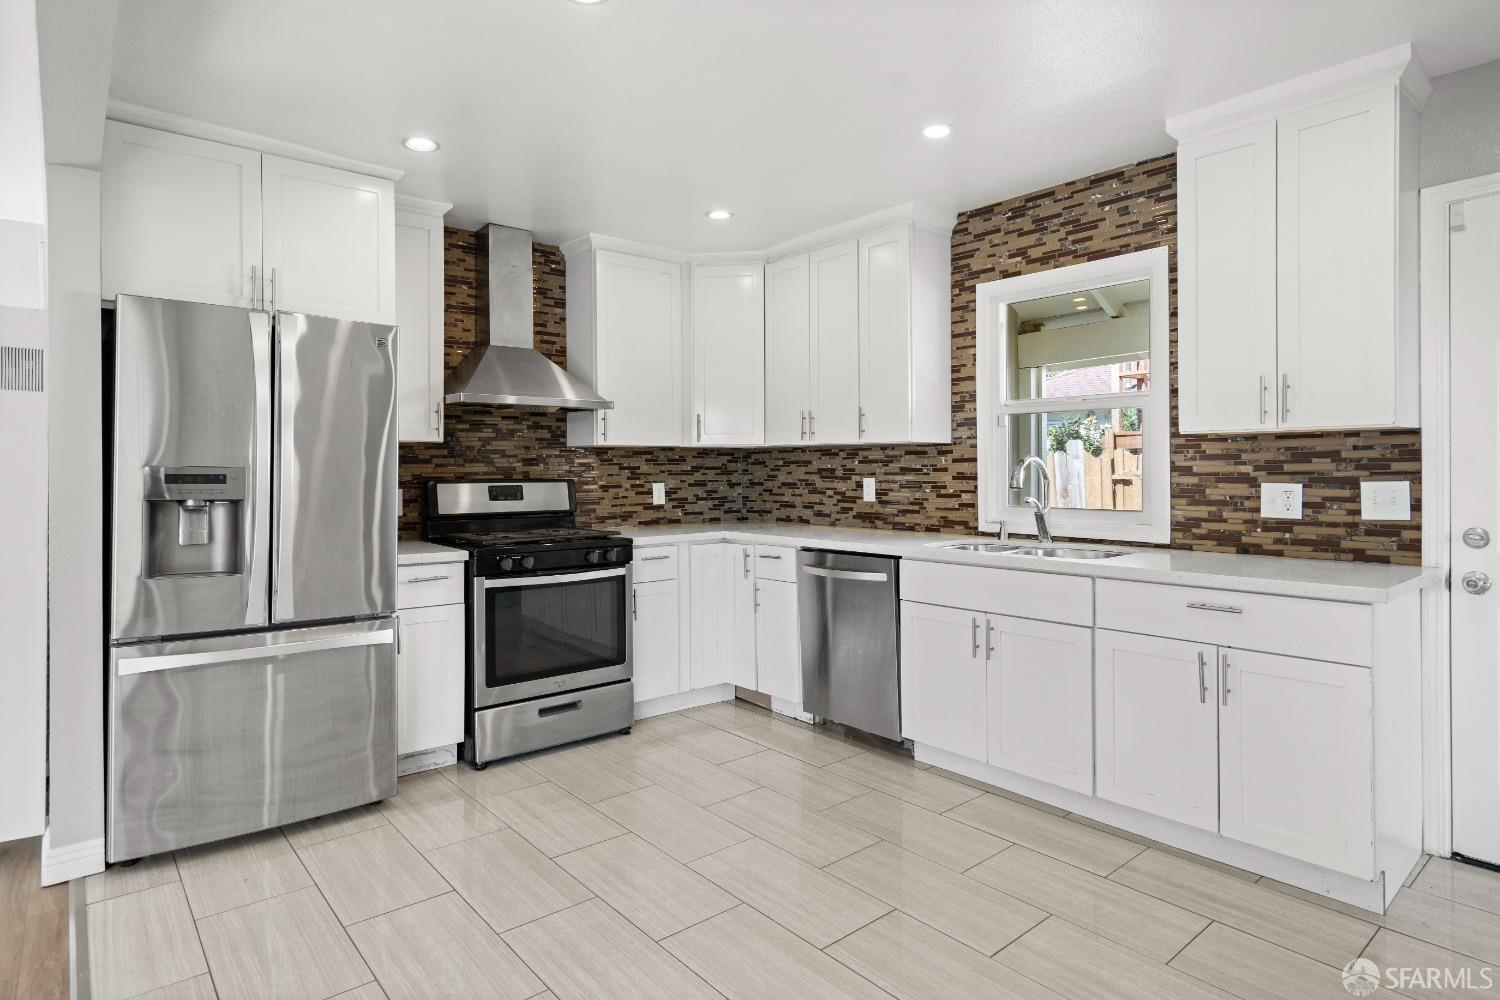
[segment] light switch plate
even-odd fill
[[[863,500],[867,502],[875,502],[877,498],[876,493],[876,479],[873,477],[863,477]]]
[[[665,505],[666,501],[665,492],[665,483],[657,482],[652,484],[652,505]]]
[[[1408,480],[1395,481],[1365,481],[1360,483],[1361,519],[1369,521],[1409,521],[1411,517],[1411,485]]]
[[[1260,517],[1270,519],[1302,519],[1303,487],[1301,483],[1261,483],[1261,504]]]

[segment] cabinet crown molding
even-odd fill
[[[395,197],[395,211],[435,217],[440,219],[448,213],[453,207],[451,203],[418,198],[403,194],[397,193]]]
[[[1396,83],[1415,109],[1420,111],[1432,93],[1431,81],[1415,56],[1410,42],[1403,44],[1166,119],[1165,129],[1179,144],[1261,121],[1270,121],[1281,115],[1368,87]]]
[[[112,100],[107,103],[107,119],[249,149],[258,152],[394,181],[400,180],[405,174],[402,170],[332,154],[301,145],[136,104]]]

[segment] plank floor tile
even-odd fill
[[[1011,799],[985,793],[947,811],[948,817],[1099,875],[1107,875],[1144,850],[1143,846],[1132,841],[1037,810]]]
[[[799,759],[767,748],[757,754],[726,763],[723,768],[780,793],[810,809],[820,810],[866,793],[871,789],[866,786],[834,774]]]
[[[1500,914],[1500,873],[1444,858],[1433,857],[1429,860],[1411,884],[1412,888],[1492,913]]]
[[[284,826],[280,829],[293,848],[300,849],[388,824],[379,803],[371,804]]]
[[[194,917],[200,918],[312,885],[313,880],[280,830],[272,830],[177,852],[177,865]]]
[[[428,854],[429,859],[441,874],[496,931],[502,932],[588,899],[592,894],[564,869],[514,831],[506,830],[441,848]]]
[[[632,758],[625,765],[646,779],[672,791],[697,805],[706,806],[753,790],[759,786],[755,782],[732,771],[709,763],[700,757],[673,746],[663,746],[657,750]]]
[[[464,792],[488,808],[492,799],[516,790],[545,782],[545,778],[523,761],[510,760],[490,763],[481,770],[476,770],[463,763],[433,771],[451,782]]]
[[[826,809],[824,815],[857,828],[957,871],[963,871],[1003,851],[1011,842],[991,835],[970,826],[881,792],[872,792]]]
[[[716,703],[685,710],[680,714],[693,719],[723,729],[732,731],[763,722],[772,721],[770,711],[743,701],[736,700]]]
[[[652,786],[604,801],[597,806],[605,815],[679,861],[688,862],[748,838],[749,833],[660,786]]]
[[[651,781],[594,752],[587,747],[570,747],[527,757],[527,763],[532,769],[582,801],[592,803],[650,785]]]
[[[1247,1000],[1346,1000],[1350,995],[1343,983],[1341,968],[1321,963],[1225,925],[1214,922],[1169,962],[1170,966]]]
[[[204,974],[190,979],[141,994],[131,1000],[217,1000],[217,995],[210,975]],[[352,994],[341,994],[336,999],[352,996]]]
[[[417,850],[424,852],[500,829],[504,824],[474,798],[459,789],[457,785],[436,771],[428,771],[401,777],[397,795],[381,803],[381,812]]]
[[[549,856],[556,856],[623,834],[625,830],[595,809],[548,781],[494,796],[488,800],[487,807],[501,820]]]
[[[383,826],[302,849],[299,854],[308,871],[341,921],[346,925],[448,892],[449,886],[424,858],[390,825]]]
[[[1373,962],[1383,971],[1392,969],[1413,970],[1404,974],[1398,993],[1422,1000],[1468,1000],[1500,993],[1500,973],[1490,964],[1433,944],[1382,928],[1376,934],[1362,956]],[[1424,985],[1415,985],[1415,976],[1421,976]]]
[[[942,813],[983,794],[978,790],[916,768],[884,754],[861,753],[855,756],[827,765],[828,771],[937,813]]]
[[[1060,918],[1052,917],[998,953],[995,960],[1073,1000],[1231,1000],[1232,995],[1182,972],[1149,959],[1129,949],[1077,927]]]
[[[176,881],[90,904],[87,911],[89,960],[94,1000],[123,1000],[144,992],[183,981],[209,971],[182,885]]]
[[[739,901],[690,868],[630,833],[556,858],[556,863],[651,937],[658,940],[702,920],[739,905]]]
[[[702,731],[683,733],[667,739],[668,744],[716,765],[760,752],[763,748],[761,744],[724,730],[715,728],[708,728]]]
[[[173,855],[169,853],[143,859],[130,866],[114,866],[103,872],[88,876],[84,879],[85,903],[93,903],[179,880],[179,874]]]
[[[874,844],[878,838],[836,821],[770,789],[759,789],[709,807],[709,811],[735,825],[817,867],[822,867]]]
[[[736,731],[737,735],[815,766],[821,767],[862,753],[860,748],[817,733],[813,730],[778,721],[773,720],[745,726]]]
[[[318,888],[310,887],[205,918],[198,923],[198,930],[220,1000],[322,1000],[369,982],[374,978]]]
[[[1445,898],[1429,894],[1414,887],[1399,892],[1380,921],[1383,926],[1418,939],[1500,967],[1500,915]]]

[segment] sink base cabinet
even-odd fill
[[[976,759],[984,759],[987,750],[986,667],[980,648],[985,615],[952,608],[902,601],[901,606],[901,701],[903,738]]]
[[[1092,684],[1092,630],[1085,627],[996,616],[988,618],[986,695],[988,721],[987,762],[1088,794],[1094,787],[1094,752],[1091,720]]]

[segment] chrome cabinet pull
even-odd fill
[[[258,291],[257,287],[258,279],[258,269],[257,265],[252,264],[250,268],[250,308],[260,308],[261,301],[258,297]]]
[[[742,549],[743,563],[743,574],[747,579],[750,575],[750,550],[747,548]]]
[[[416,577],[400,581],[401,583],[410,584],[418,584],[422,583],[443,581],[449,579],[446,573],[441,575],[433,575]]]
[[[808,410],[808,440],[815,440],[815,415],[814,411]]]
[[[972,644],[971,659],[977,659],[980,647],[979,636],[979,623],[977,618],[971,617],[971,638]]]
[[[631,600],[631,615],[633,620],[638,620],[638,592],[632,587]]]
[[[1220,675],[1221,697],[1221,705],[1227,707],[1230,690],[1228,683],[1228,672],[1230,665],[1227,653],[1220,653]]]
[[[806,441],[808,432],[807,427],[807,411],[799,411],[800,425],[800,439]]]
[[[1285,422],[1289,420],[1289,403],[1290,381],[1289,374],[1282,372],[1281,383],[1281,420]]]
[[[1243,608],[1235,606],[1202,602],[1187,602],[1186,607],[1190,609],[1232,614],[1243,614]]]
[[[987,618],[985,624],[985,639],[986,653],[985,658],[988,663],[995,651],[993,643],[993,621]]]
[[[857,429],[858,437],[862,439],[866,433],[865,428],[865,413],[864,409],[861,405],[858,409],[858,420]]]
[[[1200,704],[1206,704],[1207,687],[1206,686],[1206,654],[1200,650],[1197,655],[1198,665],[1198,680],[1200,691]]]
[[[1267,383],[1265,375],[1261,374],[1259,377],[1259,394],[1260,422],[1263,426],[1267,421],[1268,417],[1268,408],[1266,403]]]
[[[402,653],[402,635],[401,618],[398,616],[394,618],[395,630],[395,651],[399,657]]]
[[[278,292],[277,285],[277,269],[273,266],[270,270],[270,311],[274,313],[276,310],[277,296]]]
[[[756,583],[754,586],[754,610],[758,611],[761,605],[760,600],[760,584]]]
[[[660,554],[662,555],[643,556],[640,561],[655,561],[669,559],[671,554]]]
[[[779,554],[759,554],[757,558],[764,559],[769,559],[780,560],[783,556]]]
[[[701,413],[696,415],[696,440],[701,443],[703,436],[703,418]]]
[[[608,424],[607,419],[608,415],[607,411],[601,411],[601,421],[602,425],[601,434],[601,441],[607,441],[608,437]]]

